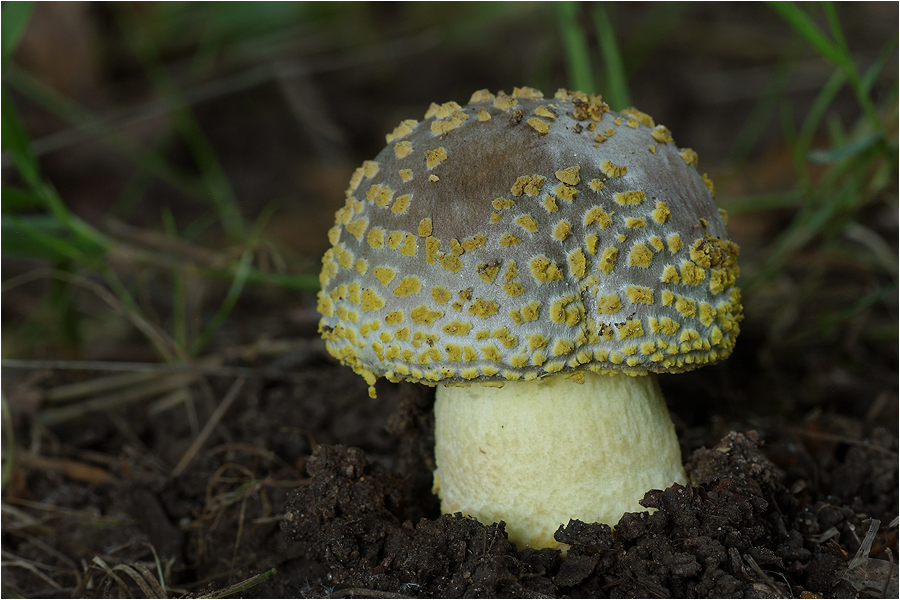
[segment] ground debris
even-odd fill
[[[852,594],[853,589],[836,575],[847,567],[847,555],[836,551],[832,540],[818,542],[801,533],[809,513],[780,482],[781,472],[762,454],[758,435],[731,433],[715,448],[697,450],[688,462],[694,485],[649,491],[641,503],[654,512],[626,513],[615,528],[572,520],[556,532],[556,540],[569,546],[565,557],[551,549],[517,551],[507,539],[503,523],[484,525],[458,514],[414,522],[404,517],[403,479],[378,464],[369,463],[361,449],[319,445],[307,463],[311,484],[293,492],[282,528],[290,543],[304,546],[307,558],[324,564],[328,585],[421,597],[791,597],[808,591],[826,596]]]

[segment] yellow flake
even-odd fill
[[[593,233],[586,236],[585,241],[585,246],[588,252],[592,255],[596,255],[597,249],[599,242],[599,236]]]
[[[452,114],[445,118],[440,117],[431,123],[430,129],[434,134],[439,135],[461,126],[468,116],[460,110],[456,110]]]
[[[614,247],[609,247],[604,250],[598,263],[598,268],[607,275],[611,273],[614,268],[618,253],[618,249]]]
[[[551,119],[555,119],[559,116],[553,112],[545,106],[541,105],[535,109],[535,114],[539,116]]]
[[[499,245],[502,247],[506,247],[516,245],[521,242],[521,238],[509,232],[502,235],[499,241]]]
[[[376,176],[379,170],[379,163],[372,160],[364,161],[363,166],[365,177],[370,179]]]
[[[617,330],[618,328],[619,339],[627,339],[639,337],[644,335],[642,327],[641,321],[637,319],[627,319],[624,323],[616,324]],[[636,348],[632,349],[625,349],[626,354],[632,354],[636,353]]]
[[[589,185],[593,191],[600,191],[604,189],[605,185],[604,181],[596,178],[590,181]]]
[[[631,303],[653,304],[653,299],[654,293],[651,288],[642,286],[626,286],[625,291]]]
[[[349,197],[353,195],[357,190],[359,185],[365,174],[365,162],[363,166],[357,168],[351,176],[347,190],[345,192],[346,196]]]
[[[412,309],[410,315],[412,321],[418,324],[432,325],[435,320],[443,316],[443,312],[441,311],[432,310],[425,305],[421,305]]]
[[[487,89],[482,89],[473,93],[470,97],[469,104],[478,103],[492,100],[496,97]]]
[[[602,162],[600,166],[601,171],[610,177],[619,177],[625,175],[627,172],[627,166],[623,166],[617,165],[611,161],[607,159]]]
[[[450,297],[450,292],[445,287],[439,286],[433,286],[431,289],[431,296],[437,303],[444,304],[449,301]]]
[[[503,285],[503,289],[508,296],[513,297],[518,296],[526,290],[523,285],[517,282],[508,282]]]
[[[646,222],[643,217],[637,218],[631,217],[627,217],[625,220],[626,227],[631,228],[642,228],[646,227]]]
[[[613,197],[616,202],[621,205],[636,205],[641,203],[645,198],[645,193],[641,189],[614,194]]]
[[[370,288],[367,288],[362,291],[362,296],[361,307],[363,311],[374,311],[379,310],[384,307],[385,303],[383,299],[376,292]]]
[[[413,177],[412,171],[409,169],[399,169],[398,173],[404,183],[410,181]]]
[[[553,193],[561,199],[569,202],[573,202],[578,194],[578,190],[573,187],[568,186],[562,183],[555,187]]]
[[[699,159],[697,153],[693,149],[689,148],[685,148],[680,151],[680,155],[684,161],[688,165],[695,165],[695,166],[699,164]]]
[[[665,202],[657,201],[656,204],[656,208],[652,211],[651,215],[654,221],[661,224],[665,223],[671,216],[671,212]]]
[[[583,121],[589,119],[595,121],[599,121],[604,113],[609,110],[609,106],[598,97],[591,97],[587,101],[581,100],[573,103],[574,107],[573,115],[576,120]]]
[[[427,168],[431,169],[447,159],[448,156],[445,148],[442,146],[436,149],[425,151],[426,163]]]
[[[404,235],[404,231],[395,230],[389,233],[387,238],[387,242],[388,246],[392,249],[396,249],[400,246],[403,241]]]
[[[639,125],[640,124],[636,118],[630,117],[627,122],[626,125],[631,128],[636,129]]]
[[[667,265],[663,270],[660,280],[665,283],[680,283],[680,277],[678,271],[674,265]]]
[[[491,120],[491,116],[488,112],[488,111],[484,109],[480,109],[477,115],[477,117],[480,122],[484,122],[490,120]]]
[[[677,253],[679,249],[684,245],[678,233],[674,233],[667,237],[667,244],[668,248],[671,253]]]
[[[404,313],[400,310],[396,310],[398,311],[393,311],[387,314],[384,319],[386,324],[392,325],[396,325],[404,321]]]
[[[690,285],[699,285],[705,278],[705,271],[694,263],[689,261],[684,261],[681,265],[681,275],[683,283]]]
[[[659,124],[651,132],[652,137],[661,143],[666,144],[673,141],[673,138],[669,129],[663,125]]]
[[[518,176],[510,190],[513,195],[517,197],[522,195],[524,193],[532,197],[536,196],[538,194],[546,179],[545,177],[538,174],[534,174],[530,176]]]
[[[535,301],[521,307],[520,312],[523,321],[532,321],[536,320],[539,316],[540,309],[541,305],[541,301]]]
[[[539,283],[548,283],[562,279],[562,273],[555,262],[543,255],[539,255],[531,259],[529,264],[532,276]]]
[[[472,236],[466,239],[462,243],[462,247],[466,252],[470,252],[480,248],[486,247],[487,237],[483,232]]]
[[[421,237],[427,237],[432,235],[433,230],[432,219],[430,218],[425,218],[420,221],[418,228],[418,235]]]
[[[427,264],[434,264],[439,250],[440,241],[432,236],[430,236],[425,239],[426,253],[426,260]]]
[[[437,175],[431,174],[429,177],[429,181],[431,182],[435,182],[439,181],[439,177]]]
[[[493,106],[501,110],[506,111],[511,109],[518,105],[518,100],[510,96],[505,95],[501,94],[494,99]]]
[[[457,257],[450,254],[442,254],[437,257],[438,261],[443,268],[455,273],[462,269],[462,261]]]
[[[558,339],[554,345],[552,352],[555,356],[559,356],[566,355],[570,354],[574,349],[574,345],[571,341],[562,339]]]
[[[513,90],[512,96],[517,98],[528,99],[539,99],[543,98],[543,93],[539,90],[526,86],[521,87],[514,87]]]
[[[652,252],[647,246],[642,243],[636,243],[629,254],[628,261],[629,266],[634,266],[648,268],[650,265],[654,256]]]
[[[565,220],[560,220],[556,225],[553,230],[552,234],[554,238],[560,241],[565,241],[569,236],[571,232],[571,224]]]
[[[699,315],[699,319],[703,325],[710,326],[715,318],[717,313],[716,309],[711,305],[707,303],[702,302],[700,306]]]
[[[714,184],[711,179],[710,180],[705,172],[702,176],[703,182],[708,189],[711,196],[715,197]]]
[[[675,302],[675,308],[682,316],[691,317],[695,315],[696,309],[696,301],[680,296],[678,296]]]
[[[472,326],[471,322],[464,322],[455,320],[445,324],[442,328],[443,332],[449,335],[455,335],[464,336],[468,334]]]
[[[499,197],[492,201],[492,205],[495,210],[500,211],[511,208],[515,206],[515,201],[503,197]]]
[[[657,236],[651,236],[648,240],[654,250],[658,252],[664,250],[665,246],[661,238]]]
[[[484,262],[480,263],[476,266],[476,271],[480,278],[487,283],[492,283],[500,269],[501,261],[495,260],[488,263]]]
[[[533,117],[527,120],[527,124],[540,134],[544,135],[548,133],[550,129],[550,124],[536,117]]]
[[[597,300],[597,312],[600,314],[613,314],[622,308],[621,301],[618,295],[614,293],[615,294],[603,295],[598,295]]]
[[[368,269],[368,264],[367,260],[363,258],[359,258],[354,262],[354,267],[361,275],[365,275]]]
[[[491,344],[481,347],[481,350],[485,360],[496,362],[502,362],[503,356],[501,352],[497,349],[495,345]]]
[[[400,159],[408,155],[412,150],[412,144],[408,141],[402,141],[395,144],[394,149],[395,154],[398,159]]]
[[[465,368],[460,370],[460,376],[465,379],[469,380],[479,378],[480,374],[477,368],[471,367],[469,368]]]
[[[675,299],[675,295],[672,291],[668,290],[663,290],[662,295],[662,302],[664,306],[668,306],[672,304]]]
[[[368,224],[368,218],[362,217],[353,221],[352,221],[346,226],[346,230],[358,240],[360,240]]]
[[[373,269],[373,274],[382,284],[386,286],[395,277],[396,273],[395,269],[388,267],[380,266]]]
[[[570,167],[556,171],[555,174],[558,180],[571,186],[577,185],[580,181],[580,177],[579,173],[580,169],[580,165],[575,165]]]
[[[569,254],[567,258],[569,263],[569,268],[570,272],[575,278],[580,279],[585,277],[587,270],[587,260],[580,247]]]
[[[400,249],[401,254],[411,257],[416,255],[417,250],[417,246],[416,239],[414,235],[408,232],[404,233],[404,240],[403,244]]]
[[[396,288],[392,291],[394,295],[400,297],[418,293],[421,289],[421,282],[418,277],[412,276],[408,276],[403,278]]]
[[[549,341],[548,338],[540,334],[530,334],[526,338],[528,345],[531,350],[538,350],[546,346]]]
[[[402,121],[391,133],[386,135],[386,143],[390,143],[395,140],[401,139],[407,136],[418,123],[418,121],[411,119]],[[367,177],[373,177],[374,175],[367,175]]]
[[[629,107],[621,111],[622,114],[628,116],[633,119],[635,119],[646,126],[651,128],[655,126],[655,122],[651,116],[641,111],[634,107]]]
[[[499,223],[502,219],[502,214],[498,212],[492,212],[489,222],[493,224]]]
[[[558,210],[558,207],[555,198],[546,194],[542,202],[542,205],[548,213],[552,213]]]
[[[402,214],[406,213],[409,207],[411,199],[411,194],[405,194],[398,197],[394,202],[391,208],[391,211],[396,214]]]
[[[497,313],[499,307],[498,303],[492,300],[487,300],[479,297],[468,307],[468,312],[478,317],[485,318]]]
[[[539,226],[538,221],[529,215],[523,215],[515,218],[515,223],[517,224],[527,231],[533,233],[537,231]]]

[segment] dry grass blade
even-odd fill
[[[16,461],[19,466],[34,470],[59,472],[70,478],[96,484],[112,484],[119,481],[105,469],[70,459],[55,459],[45,457],[25,451],[20,451],[16,456]]]
[[[198,596],[201,599],[210,599],[223,598],[243,591],[261,583],[273,576],[277,573],[277,569],[274,568],[233,585],[225,589]]]
[[[215,427],[220,421],[243,387],[246,380],[242,378],[234,382],[225,397],[204,426],[200,433],[194,440],[189,448],[182,457],[172,472],[172,477],[178,477],[190,463],[204,444]]]
[[[106,574],[96,585],[98,592],[103,588],[108,579],[116,582],[119,586],[119,597],[131,596],[128,584],[119,574],[126,575],[133,580],[146,598],[167,598],[168,596],[163,586],[148,568],[139,564],[122,564],[110,567],[108,563],[98,556],[95,556],[85,572],[81,582],[73,597],[83,597],[91,579],[91,573],[93,569],[99,569]]]
[[[158,374],[154,372],[136,372],[100,377],[86,381],[58,386],[49,390],[43,395],[48,402],[62,402],[95,395],[113,390],[137,385],[158,378]]]
[[[3,560],[0,564],[4,569],[7,567],[15,567],[22,568],[32,573],[53,588],[57,590],[63,590],[63,587],[48,576],[39,569],[37,563],[13,555],[4,550],[2,552]]]
[[[43,411],[37,417],[38,422],[48,427],[83,417],[87,414],[93,412],[108,411],[115,408],[143,400],[148,399],[192,383],[199,379],[199,374],[184,373],[167,376],[133,389],[101,396],[82,402],[59,408]]]

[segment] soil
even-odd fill
[[[292,382],[239,380],[239,392],[210,444],[177,475],[171,474],[193,437],[187,420],[140,408],[92,414],[71,425],[43,431],[55,441],[59,459],[43,463],[21,456],[5,502],[16,510],[12,524],[4,513],[3,551],[50,569],[52,580],[36,571],[4,563],[3,587],[27,597],[64,597],[76,590],[87,596],[113,597],[142,591],[124,572],[116,584],[101,565],[128,565],[163,572],[169,593],[214,593],[275,568],[278,573],[239,593],[241,597],[875,597],[896,593],[897,440],[896,430],[854,421],[864,434],[850,438],[847,420],[818,413],[797,429],[769,425],[765,436],[753,430],[727,433],[717,444],[685,454],[691,485],[647,492],[641,504],[654,512],[626,514],[616,527],[572,521],[556,533],[557,540],[571,546],[564,557],[552,549],[518,551],[506,538],[503,524],[482,524],[461,515],[440,515],[431,487],[432,390],[409,384],[379,385],[377,400],[369,399],[364,383],[318,353],[305,351]],[[11,395],[18,434],[31,422],[23,410],[21,388]],[[865,540],[861,567],[848,568]],[[88,466],[108,456],[106,469]]]

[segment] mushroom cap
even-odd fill
[[[560,89],[552,99],[530,88],[518,88],[510,95],[477,91],[465,108],[454,102],[429,107],[423,122],[404,121],[387,138],[388,146],[354,173],[329,237],[332,247],[324,254],[319,296],[320,328],[329,352],[373,383],[378,377],[434,384],[533,379],[557,373],[680,372],[715,362],[731,354],[741,321],[740,293],[736,287],[738,247],[727,239],[724,220],[713,199],[711,182],[697,171],[697,153],[676,147],[669,130],[634,108],[616,114],[598,97]]]

